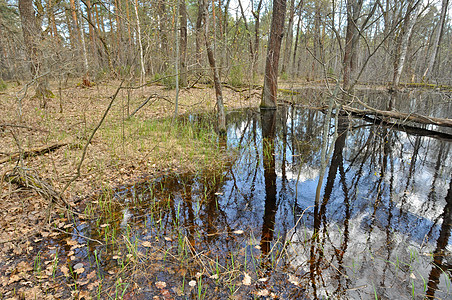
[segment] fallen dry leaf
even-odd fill
[[[13,275],[9,278],[8,285],[21,280],[21,277],[17,275]]]
[[[78,242],[74,240],[70,239],[72,240],[68,240],[66,241],[67,245],[71,246],[79,244],[78,243]]]
[[[191,280],[189,283],[189,286],[194,287],[196,286],[196,281],[195,280]]]
[[[61,271],[66,277],[69,276],[69,269],[65,266],[67,265],[63,265],[60,269]]]
[[[233,233],[239,235],[244,233],[244,231],[242,230],[236,230],[234,231],[233,232]]]
[[[244,273],[244,279],[242,280],[242,284],[247,286],[251,285],[251,278],[249,274],[248,273]]]
[[[165,288],[167,286],[166,282],[159,281],[155,283],[156,287],[160,289]]]
[[[211,279],[218,279],[219,277],[219,275],[218,274],[214,274],[209,277]]]
[[[256,296],[261,296],[266,297],[270,294],[268,290],[266,289],[262,289],[264,290],[261,290],[256,293],[258,295]]]
[[[145,241],[140,244],[144,247],[148,247],[148,248],[152,247],[152,245],[149,241]]]

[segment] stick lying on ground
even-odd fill
[[[29,157],[42,155],[56,150],[68,144],[66,143],[58,143],[48,146],[43,146],[25,151],[23,153],[23,158],[27,158]],[[19,157],[21,153],[15,153],[13,154],[0,160],[0,164],[2,164],[9,161]]]

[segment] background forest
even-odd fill
[[[212,45],[221,80],[235,85],[255,83],[263,74],[273,3],[264,0],[189,1],[67,0],[28,0],[12,1],[0,0],[0,77],[1,81],[30,79],[30,75],[45,85],[45,81],[84,76],[88,80],[98,80],[108,77],[120,77],[126,74],[148,80],[161,78],[165,84],[174,87],[176,70],[180,73],[180,82],[183,87],[206,78],[201,77],[208,66],[203,39],[207,36]],[[381,0],[320,1],[288,0],[279,68],[281,79],[295,78],[311,81],[341,78],[351,70],[351,81],[375,84],[421,83],[426,82],[451,85],[451,50],[452,36],[448,0],[420,1],[405,1]],[[206,32],[203,27],[202,12],[207,14]]]

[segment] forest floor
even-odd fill
[[[10,83],[7,90],[0,92],[0,141],[0,191],[0,299],[43,299],[90,298],[93,286],[88,287],[89,279],[79,284],[82,288],[74,289],[62,283],[61,278],[67,275],[66,261],[70,261],[71,257],[40,256],[42,239],[59,236],[67,228],[71,226],[66,209],[61,201],[54,198],[75,175],[88,139],[104,113],[120,83],[111,81],[86,88],[70,81],[60,89],[56,83],[50,87],[56,96],[47,100],[44,107],[40,100],[32,97],[32,88],[25,96],[26,86]],[[195,139],[190,132],[179,133],[168,119],[174,112],[175,91],[159,85],[152,85],[140,89],[120,90],[107,117],[96,133],[87,149],[86,156],[80,169],[80,175],[62,195],[75,211],[81,211],[90,195],[96,194],[102,189],[112,189],[125,184],[170,173],[180,173],[193,172],[201,168],[220,168],[224,158],[213,141],[212,130],[206,132],[204,139]],[[200,85],[196,88],[182,89],[179,96],[179,114],[210,112],[214,110],[215,104],[214,89]],[[258,106],[260,91],[237,92],[224,87],[225,109]],[[151,100],[128,121],[127,116],[151,96]],[[36,154],[19,160],[20,154],[35,150]],[[46,153],[39,153],[43,148],[56,146]],[[141,125],[146,122],[151,122],[147,128]]]

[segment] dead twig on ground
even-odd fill
[[[57,143],[47,146],[43,146],[25,151],[17,153],[12,154],[7,157],[0,160],[0,164],[10,161],[21,156],[21,154],[23,159],[24,159],[29,157],[42,155],[56,150],[62,147],[67,145],[67,143]]]

